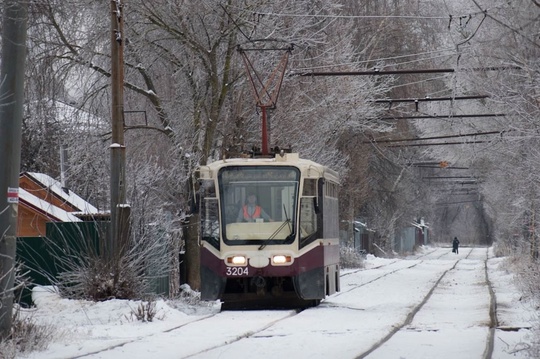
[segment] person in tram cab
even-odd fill
[[[456,253],[457,255],[458,253],[459,243],[460,243],[458,239],[456,238],[458,237],[454,237],[453,243],[452,244],[453,248],[452,252]]]
[[[257,204],[257,198],[254,193],[250,193],[247,198],[247,203],[240,208],[237,218],[237,222],[254,222],[258,219],[262,219],[266,221],[272,221],[271,217],[266,213],[262,207]]]

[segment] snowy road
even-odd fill
[[[341,291],[322,302],[320,306],[302,311],[233,311],[192,318],[145,335],[102,338],[98,347],[82,344],[68,356],[45,355],[46,358],[176,358],[221,359],[245,357],[256,358],[412,358],[519,358],[519,346],[528,330],[521,311],[513,312],[514,294],[508,291],[511,277],[497,268],[500,262],[487,248],[463,248],[457,256],[447,248],[439,248],[405,259],[366,261],[366,269],[344,272],[341,279]],[[505,310],[497,312],[497,305]]]

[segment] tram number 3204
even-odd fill
[[[227,267],[226,270],[226,275],[229,276],[248,276],[249,274],[249,272],[248,267]]]

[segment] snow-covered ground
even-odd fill
[[[29,358],[170,358],[234,358],[243,357],[260,358],[435,358],[483,358],[493,350],[492,358],[527,358],[524,348],[531,342],[530,333],[534,314],[515,286],[513,275],[506,269],[505,258],[494,258],[492,250],[485,248],[462,248],[457,256],[447,248],[426,248],[421,254],[401,259],[384,259],[368,256],[363,270],[343,270],[341,281],[341,291],[323,301],[320,306],[299,312],[283,310],[238,311],[220,312],[219,302],[189,305],[181,301],[160,300],[156,302],[155,315],[151,322],[139,321],[135,315],[142,306],[140,302],[115,300],[100,303],[62,299],[49,288],[36,288],[33,294],[37,308],[24,309],[22,315],[51,328],[55,337],[46,350],[20,355]],[[490,310],[494,309],[487,280],[491,282],[497,303],[495,319],[490,317]],[[494,325],[499,329],[490,329]]]

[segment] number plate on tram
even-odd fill
[[[248,276],[249,274],[249,268],[247,267],[226,267],[226,275],[229,276],[233,277],[238,276]]]

